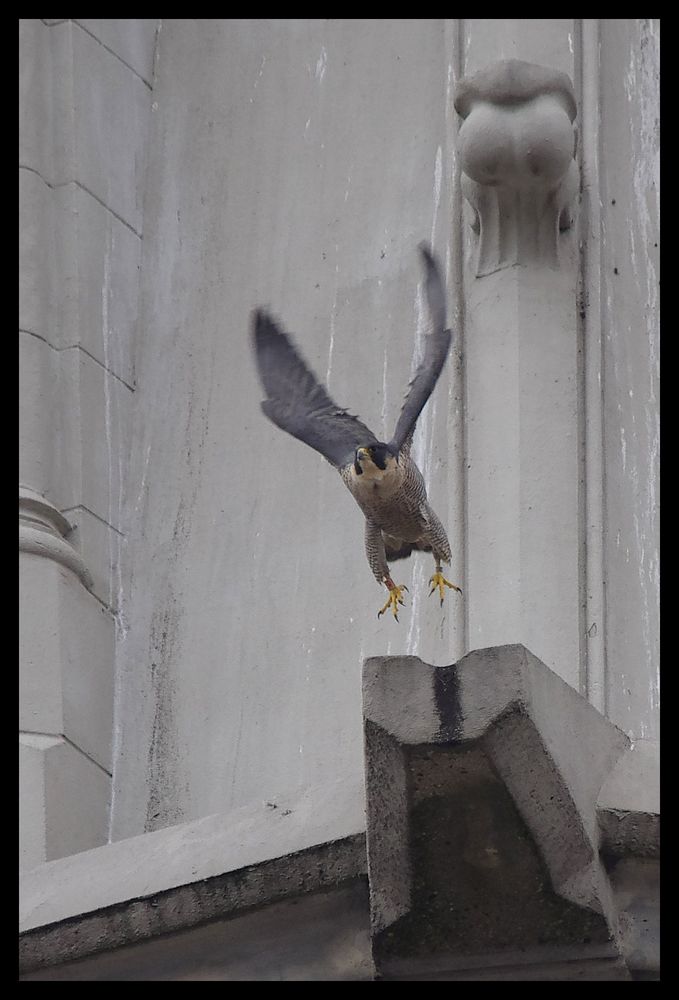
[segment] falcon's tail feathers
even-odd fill
[[[389,535],[383,533],[383,537],[386,557],[389,562],[409,557],[413,551],[431,552],[431,546],[425,543],[413,542],[407,542]]]

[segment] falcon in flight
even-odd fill
[[[357,418],[336,404],[316,378],[286,334],[262,308],[253,311],[252,338],[259,375],[267,398],[261,404],[263,411],[277,426],[314,448],[334,465],[365,516],[365,547],[369,565],[378,582],[388,588],[388,598],[377,617],[390,608],[396,620],[406,586],[393,583],[387,562],[409,556],[414,549],[432,553],[436,569],[430,580],[430,596],[438,588],[442,607],[446,587],[462,592],[442,575],[441,563],[450,563],[451,551],[444,527],[428,502],[424,479],[410,454],[415,424],[439,377],[451,343],[451,331],[445,328],[445,297],[439,266],[427,245],[421,244],[431,328],[425,338],[424,357],[412,380],[391,440],[383,443]]]

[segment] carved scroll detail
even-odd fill
[[[540,263],[558,267],[559,234],[572,226],[579,176],[575,155],[577,133],[574,126],[576,107],[572,83],[566,74],[521,61],[509,60],[494,64],[457,84],[454,106],[464,121],[459,131],[458,144],[462,168],[462,192],[474,212],[472,227],[478,238],[477,277],[517,264]]]

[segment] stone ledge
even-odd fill
[[[496,948],[482,937],[490,889],[471,896],[475,932],[462,950],[446,947],[431,955],[378,953],[377,977],[426,980],[603,980],[654,977],[657,969],[656,862],[648,857],[649,843],[639,830],[618,847],[626,856],[601,866],[598,855],[610,853],[605,824],[608,816],[624,822],[655,806],[645,773],[655,765],[652,748],[625,750],[626,738],[521,645],[475,651],[453,666],[435,668],[414,657],[391,657],[385,674],[379,668],[383,658],[366,661],[366,703],[368,739],[393,761],[391,780],[379,783],[375,759],[368,758],[368,784],[373,813],[369,867],[374,940],[398,924],[400,910],[409,918],[411,931],[432,942],[432,914],[435,918],[453,873],[457,880],[461,862],[485,881],[505,895],[505,925],[517,908],[513,890],[493,873],[499,867],[524,895],[542,886],[529,909],[555,915],[554,934],[530,938],[530,913],[522,909],[517,947]],[[145,834],[36,867],[22,878],[21,969],[42,978],[67,978],[68,963],[107,953],[120,969],[140,951],[124,946],[174,940],[169,935],[243,918],[249,913],[278,912],[274,904],[334,891],[351,883],[368,896],[364,816],[351,791],[340,784],[323,790],[326,797],[345,801],[343,826],[323,820],[324,806],[309,794],[289,802],[264,803]],[[479,807],[442,825],[435,818],[450,780],[459,803]],[[399,850],[390,851],[384,836],[381,862],[374,824],[376,793],[382,796],[381,821],[398,834]],[[392,797],[400,788],[431,833],[423,838]],[[445,836],[462,836],[462,851],[446,848],[441,867],[434,857]],[[435,900],[423,906],[421,860],[425,858]],[[388,884],[390,863],[399,866],[400,897]],[[511,820],[509,826],[491,822],[495,813]],[[387,919],[375,927],[376,906]],[[544,802],[545,776],[551,783]]]
[[[369,981],[375,979],[370,949],[367,883],[364,876],[335,887],[285,899],[222,918],[78,960],[45,967],[22,974],[21,981],[136,981],[242,982],[247,981]]]
[[[20,971],[25,972],[72,961],[230,916],[234,916],[275,902],[340,886],[366,875],[365,838],[362,833],[344,839],[323,844],[247,867],[169,889],[141,898],[127,900],[116,905],[27,931],[20,937]]]
[[[62,962],[206,920],[290,894],[305,892],[366,874],[364,805],[357,799],[354,787],[341,782],[272,803],[258,803],[125,839],[38,866],[22,874],[20,886],[20,930],[22,937],[22,961],[27,969]],[[326,799],[340,804],[341,822],[327,820]]]

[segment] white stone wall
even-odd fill
[[[657,737],[657,623],[658,21],[624,19],[310,20],[169,19],[145,20],[22,22],[22,484],[63,512],[92,583],[90,591],[61,563],[26,554],[27,694],[31,740],[63,740],[114,782],[111,834],[117,839],[252,803],[302,800],[338,816],[364,801],[360,671],[366,656],[405,653],[443,665],[482,645],[522,642],[634,738]],[[264,304],[277,314],[336,398],[383,436],[393,429],[425,318],[416,243],[430,240],[445,266],[455,347],[414,439],[433,505],[448,528],[454,554],[450,577],[465,590],[441,608],[427,593],[432,561],[423,556],[394,565],[394,578],[411,588],[400,623],[375,616],[384,599],[364,559],[362,515],[328,463],[265,420],[247,335],[250,309]],[[460,78],[507,57],[528,60],[569,74],[577,95],[577,159],[582,179],[573,228],[562,236],[560,269],[539,274],[517,267],[477,279],[475,238],[461,193],[454,90]],[[41,793],[31,771],[26,817],[33,831]],[[62,837],[59,848],[31,847],[33,861],[69,852]],[[104,820],[86,843],[71,839],[71,851],[105,839]],[[24,737],[31,766],[47,752]],[[113,708],[114,616],[117,620],[115,724]],[[66,636],[77,636],[81,650],[71,657]],[[43,682],[51,676],[50,719]]]
[[[147,121],[150,103],[156,21],[30,20],[20,21],[20,426],[21,670],[22,832],[23,861],[27,866],[103,843],[109,837],[115,668],[115,620],[119,607],[123,534],[121,502],[129,445],[145,174]]]
[[[440,22],[284,21],[169,21],[161,29],[146,206],[137,400],[128,498],[130,583],[125,604],[130,630],[120,650],[121,726],[114,828],[117,837],[283,795],[322,794],[335,784],[337,808],[363,797],[360,675],[362,659],[377,651],[421,650],[445,662],[462,650],[455,601],[441,614],[433,598],[426,603],[431,560],[397,566],[396,575],[410,586],[413,605],[399,624],[376,617],[384,598],[364,558],[362,516],[332,468],[318,455],[276,430],[263,416],[248,335],[250,310],[268,304],[293,334],[338,401],[361,415],[381,435],[391,431],[410,377],[414,343],[424,320],[418,240],[433,240],[445,260],[451,205],[446,37]],[[457,494],[454,464],[447,460],[447,428],[460,419],[453,356],[416,440],[434,504],[448,523]],[[462,572],[458,545],[453,580]]]
[[[632,20],[612,19],[601,22],[600,193],[600,294],[604,416],[604,556],[607,713],[619,726],[641,739],[658,740],[659,719],[659,475],[659,105],[659,24],[655,19]]]

